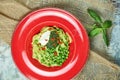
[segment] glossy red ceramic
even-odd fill
[[[84,28],[80,22],[72,15],[68,12],[60,9],[52,8],[45,8],[33,12],[29,14],[18,24],[16,29],[13,35],[11,46],[12,52],[12,56],[15,63],[18,68],[25,76],[31,80],[69,80],[73,78],[78,72],[80,72],[83,67],[84,66],[88,56],[89,47],[89,43],[87,34]],[[72,43],[70,45],[70,51],[68,59],[66,60],[62,66],[58,67],[46,67],[42,65],[36,60],[32,58],[32,48],[31,41],[32,43],[32,38],[35,34],[39,33],[42,27],[47,26],[53,26],[55,25],[62,29],[70,35],[72,39]]]

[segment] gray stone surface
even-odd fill
[[[10,46],[7,44],[1,39],[0,40],[0,80],[26,80],[26,79],[19,71],[16,67],[12,59]]]
[[[118,3],[113,5],[117,6],[116,7],[116,12],[114,13],[115,15],[114,16],[115,20],[114,21],[114,26],[116,27],[113,28],[111,36],[112,36],[111,39],[110,45],[108,49],[108,55],[112,57],[113,58],[113,62],[119,65],[120,65],[120,34],[119,36],[120,32],[120,0],[115,1]]]

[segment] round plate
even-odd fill
[[[15,63],[20,71],[27,77],[32,80],[69,80],[75,76],[83,67],[84,66],[88,56],[89,47],[89,43],[87,34],[83,26],[82,25],[74,16],[67,12],[63,10],[54,8],[44,8],[31,13],[24,18],[18,25],[13,35],[12,41],[11,45],[12,43],[12,56]],[[64,62],[62,66],[58,67],[46,67],[42,65],[36,60],[32,58],[32,47],[31,42],[32,44],[32,38],[35,34],[39,33],[42,28],[42,27],[47,26],[54,26],[54,25],[62,29],[70,35],[72,39],[72,43],[70,45],[70,51],[68,59]]]

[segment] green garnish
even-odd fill
[[[89,35],[91,37],[93,37],[101,33],[102,33],[103,37],[103,39],[106,45],[108,46],[109,45],[109,41],[107,33],[107,29],[111,27],[112,25],[112,21],[110,20],[106,20],[103,22],[101,18],[97,13],[96,11],[95,13],[95,11],[91,9],[87,9],[89,15],[93,18],[95,22],[92,27],[94,28],[89,32],[88,36]]]
[[[57,32],[57,31],[51,31],[50,37],[49,41],[46,46],[48,46],[46,47],[51,49],[52,48],[56,48],[57,47],[59,43],[58,42],[59,38],[58,40],[59,36]]]
[[[90,9],[88,9],[88,12],[89,14],[96,22],[101,23],[102,23],[102,19],[101,18],[94,10]]]

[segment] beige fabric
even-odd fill
[[[120,76],[120,68],[116,65],[111,63],[105,59],[94,52],[92,51],[90,51],[90,55],[88,59],[88,61],[85,66],[83,70],[82,69],[82,73],[81,71],[77,76],[72,79],[73,80],[119,80],[120,78],[119,74]]]
[[[11,40],[12,34],[16,25],[18,22],[18,21],[13,20],[9,18],[8,18],[2,14],[0,14],[0,38],[1,38],[6,42],[10,44]]]
[[[0,3],[0,13],[4,14],[8,17],[16,20],[20,20],[25,14],[28,14],[26,13],[30,10],[25,7],[16,2],[17,1],[11,0],[1,0]]]
[[[104,19],[109,19],[113,20],[113,19],[112,15],[114,11],[114,7],[111,2],[110,0],[0,0],[0,38],[1,38],[5,41],[10,44],[13,31],[20,20],[28,14],[28,13],[41,8],[48,7],[55,7],[63,9],[68,11],[78,18],[82,23],[88,32],[91,29],[90,26],[93,22],[93,21],[88,15],[86,9],[89,8],[95,9]],[[118,66],[111,63],[105,59],[98,55],[99,54],[105,57],[103,53],[107,52],[106,51],[106,48],[102,39],[101,33],[100,35],[99,35],[92,39],[90,39],[91,50],[94,50],[95,52],[91,51],[90,50],[90,55],[87,63],[85,67],[82,71],[82,72],[77,75],[73,80],[116,80],[120,79],[119,76],[120,72],[120,68]],[[111,30],[111,28],[109,31],[110,34]],[[97,52],[97,54],[95,53],[96,52]]]
[[[22,19],[25,15],[26,14],[30,11],[30,10],[19,3],[13,0],[0,0],[0,38],[1,38],[6,42],[10,44],[11,43],[11,39],[13,32],[15,28],[18,23],[18,21]]]

